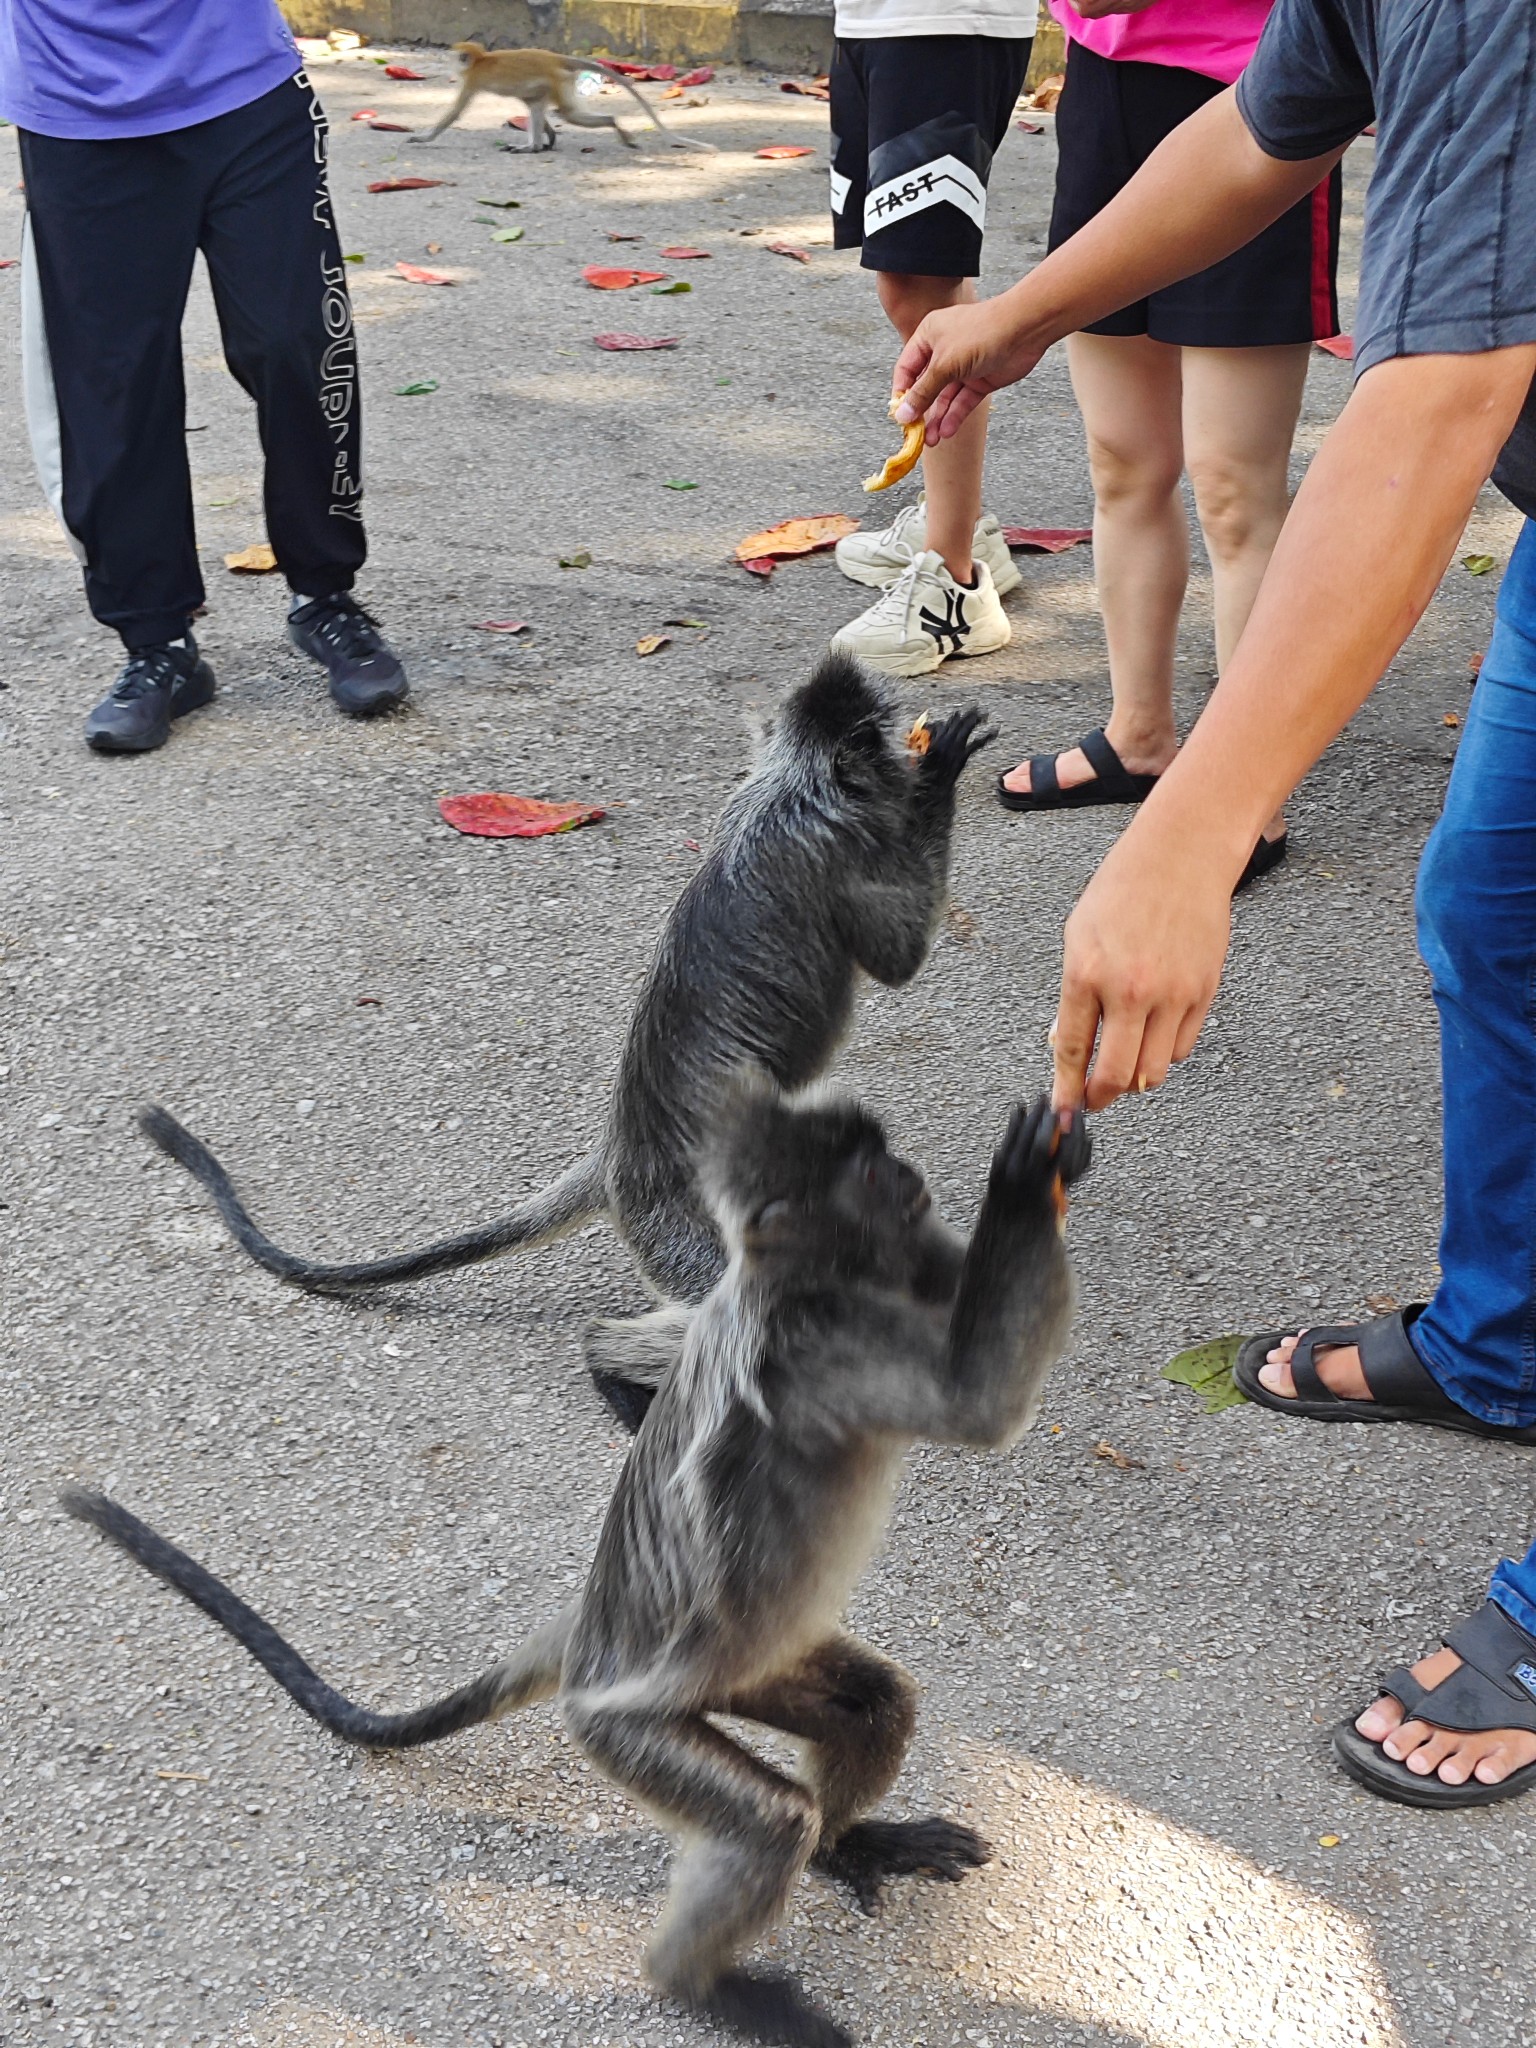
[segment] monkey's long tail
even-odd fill
[[[256,1225],[235,1190],[226,1171],[210,1151],[161,1106],[151,1104],[138,1114],[139,1129],[164,1153],[186,1169],[210,1193],[233,1237],[255,1261],[284,1281],[314,1292],[343,1292],[413,1279],[488,1260],[515,1249],[551,1241],[607,1209],[603,1150],[597,1147],[546,1188],[532,1195],[503,1219],[414,1251],[367,1262],[328,1264],[305,1259],[274,1244]]]
[[[596,58],[576,60],[573,69],[599,72],[626,91],[639,106],[656,129],[670,137],[676,144],[708,153],[718,153],[718,146],[705,140],[687,135],[663,122],[655,109],[622,72]]]
[[[339,1738],[365,1747],[404,1748],[435,1741],[551,1696],[557,1690],[573,1609],[541,1628],[512,1656],[444,1698],[409,1712],[386,1716],[361,1708],[331,1688],[269,1624],[209,1571],[106,1495],[67,1485],[58,1496],[65,1513],[89,1524],[204,1611],[248,1651],[307,1715]]]

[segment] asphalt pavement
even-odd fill
[[[366,1256],[489,1217],[587,1147],[651,945],[764,718],[863,599],[824,555],[755,581],[731,561],[738,538],[789,515],[868,510],[857,484],[888,450],[889,339],[868,278],[828,245],[825,107],[761,79],[719,78],[670,108],[717,156],[568,135],[549,158],[504,154],[494,105],[429,148],[355,116],[422,125],[450,89],[446,57],[412,52],[425,83],[390,82],[367,55],[316,67],[334,125],[334,189],[362,340],[370,561],[361,587],[410,664],[413,706],[391,723],[350,725],[282,636],[282,591],[221,561],[263,535],[257,442],[199,278],[187,322],[188,432],[210,600],[199,631],[221,693],[153,758],[99,760],[79,729],[117,660],[33,480],[19,421],[19,271],[1,271],[4,834],[1,1189],[4,1242],[0,2041],[19,2048],[649,2047],[717,2038],[645,1991],[638,1965],[666,1876],[664,1839],[582,1764],[546,1709],[405,1758],[349,1754],[298,1717],[230,1642],[55,1511],[64,1478],[105,1485],[232,1580],[331,1677],[374,1705],[406,1705],[479,1669],[579,1585],[624,1448],[584,1385],[577,1335],[589,1314],[641,1305],[636,1273],[609,1230],[359,1306],[293,1297],[233,1251],[197,1190],[134,1134],[133,1107],[158,1098],[223,1153],[276,1237],[319,1254]],[[873,1922],[820,1882],[805,1883],[772,1950],[862,2042],[960,2048],[1524,2048],[1530,2039],[1536,1868],[1528,1810],[1430,1816],[1375,1803],[1332,1767],[1326,1733],[1386,1665],[1430,1646],[1536,1525],[1533,1454],[1429,1431],[1306,1427],[1242,1407],[1210,1418],[1160,1368],[1201,1338],[1423,1296],[1435,1277],[1439,1116],[1434,1015],[1412,936],[1413,864],[1438,808],[1498,582],[1455,565],[1405,655],[1296,800],[1290,864],[1240,903],[1230,972],[1200,1050],[1163,1093],[1106,1114],[1071,1226],[1082,1310],[1037,1429],[1007,1456],[920,1450],[851,1621],[922,1681],[921,1730],[891,1810],[959,1812],[991,1836],[999,1858],[959,1888],[902,1885]],[[1011,1099],[1044,1085],[1061,921],[1125,814],[1010,819],[990,799],[993,767],[1075,737],[1108,709],[1089,549],[1025,559],[1010,648],[903,688],[913,711],[985,701],[1005,735],[962,791],[949,921],[914,987],[865,993],[841,1069],[930,1172],[942,1210],[967,1218]],[[1059,350],[995,409],[988,502],[1011,525],[1086,526],[1092,509],[1080,433]],[[1011,136],[995,167],[984,286],[1002,286],[1042,253],[1055,148],[1049,128]],[[460,839],[436,815],[441,794],[482,788],[608,803],[603,825],[536,843]],[[1212,682],[1208,577],[1198,551],[1178,670],[1186,723]],[[1348,365],[1316,357],[1296,473],[1347,395]],[[13,135],[0,136],[0,257],[19,253],[21,206]],[[660,269],[689,294],[592,291],[584,264]],[[1507,560],[1516,516],[1487,493],[1464,549]],[[604,354],[591,336],[615,328],[680,339],[668,352]],[[1369,159],[1350,162],[1351,253]],[[447,288],[407,283],[399,259],[451,275]],[[433,188],[369,195],[370,180],[440,178]]]

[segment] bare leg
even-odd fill
[[[561,112],[564,119],[571,125],[590,129],[601,128],[611,129],[625,146],[635,148],[639,146],[633,137],[623,129],[616,118],[608,114],[591,111],[583,107],[572,93],[561,101]]]
[[[772,1928],[814,1847],[820,1822],[810,1792],[751,1756],[701,1717],[592,1708],[570,1701],[564,1715],[573,1737],[603,1772],[677,1830],[682,1839],[665,1912],[647,1956],[647,1972],[659,1988],[757,2040],[793,2043],[798,2048],[849,2048],[848,2037],[814,2007],[788,1978],[759,1976],[735,1967],[736,1953]]]
[[[821,1836],[814,1859],[815,1868],[850,1885],[865,1913],[874,1912],[885,1879],[897,1875],[921,1875],[953,1882],[991,1857],[988,1845],[972,1830],[938,1816],[911,1822],[874,1822],[862,1819],[893,1786],[909,1745],[915,1721],[915,1687],[906,1671],[850,1636],[839,1635],[815,1651],[797,1672],[731,1704],[731,1711],[798,1736],[810,1745],[809,1765],[821,1815]]]
[[[1183,354],[1183,423],[1185,459],[1212,568],[1218,672],[1224,672],[1241,636],[1289,506],[1288,463],[1305,384],[1311,346],[1304,344],[1244,349],[1184,349]],[[1270,820],[1264,835],[1271,839],[1284,829],[1283,811]]]
[[[975,526],[981,515],[988,404],[983,400],[955,437],[925,451],[923,465],[926,500],[926,547],[941,554],[950,573],[958,582],[968,584],[973,576],[972,546]],[[976,300],[973,280],[884,272],[876,273],[881,304],[904,343],[928,312]]]
[[[1183,468],[1181,351],[1145,338],[1073,334],[1066,343],[1073,386],[1084,419],[1095,498],[1094,548],[1097,591],[1106,631],[1113,706],[1105,731],[1129,771],[1160,774],[1178,750],[1172,696],[1177,626],[1188,574],[1188,529],[1178,489]],[[1095,771],[1075,747],[1058,758],[1057,777],[1063,789],[1090,780]],[[1005,786],[1022,793],[1031,787],[1027,762],[1005,776]]]

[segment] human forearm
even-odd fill
[[[1327,176],[1341,152],[1299,163],[1269,157],[1253,141],[1229,89],[1177,128],[1108,206],[1010,290],[975,306],[930,313],[910,340],[897,365],[893,388],[909,395],[901,416],[915,418],[943,395],[947,403],[931,412],[929,439],[948,438],[985,394],[1024,376],[1052,343],[1178,279],[1191,275],[1242,246]]]

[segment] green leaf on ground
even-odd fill
[[[677,280],[669,283],[652,286],[652,295],[674,295],[690,293],[693,288],[690,282],[683,280]]]
[[[1496,558],[1488,554],[1472,553],[1461,558],[1462,566],[1474,575],[1486,575],[1496,567]]]
[[[477,197],[474,203],[481,204],[505,210],[515,210],[521,208],[522,202],[509,198],[495,198],[482,195]]]
[[[513,226],[496,229],[491,236],[492,242],[503,243],[514,243],[522,239],[525,231],[522,226]]]
[[[690,491],[699,487],[697,483],[683,480],[671,479],[664,482],[663,487],[675,491]]]
[[[1245,1339],[1243,1335],[1228,1335],[1182,1351],[1163,1368],[1161,1377],[1171,1382],[1189,1387],[1199,1398],[1206,1414],[1215,1414],[1246,1401],[1246,1397],[1232,1380],[1232,1368]]]
[[[585,569],[591,566],[592,557],[589,549],[581,548],[570,555],[558,558],[559,566],[563,569]]]
[[[344,261],[349,263],[360,264],[367,262],[366,255],[362,252],[349,252],[344,255]]]
[[[414,381],[396,389],[395,395],[404,396],[429,395],[436,392],[439,388],[438,380],[429,378]]]
[[[689,617],[676,617],[663,620],[664,625],[682,628],[702,629],[707,627],[707,622],[701,619]]]

